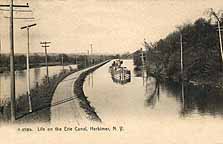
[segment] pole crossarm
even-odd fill
[[[46,46],[41,46],[44,47],[51,47],[48,45],[44,45]]]
[[[40,44],[50,44],[52,42],[40,42]]]
[[[34,24],[33,24],[21,27],[21,29],[29,28],[37,25],[36,23]]]
[[[219,28],[217,26],[216,31],[219,31],[220,28],[220,31],[223,31],[223,27]]]
[[[13,7],[25,7],[25,8],[29,7],[28,3],[25,5],[13,5]],[[0,7],[10,7],[10,5],[0,5]]]
[[[17,9],[12,10],[15,12],[32,12],[32,10],[25,10]],[[8,9],[4,9],[0,8],[0,11],[11,11]]]
[[[36,19],[33,17],[26,17],[28,18],[22,17],[13,17],[13,19]],[[9,18],[11,17],[4,16],[4,18]]]

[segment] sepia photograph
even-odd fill
[[[7,144],[66,144],[70,143],[85,144],[213,144],[223,144],[223,30],[223,0],[217,0],[72,0],[0,0],[0,143]]]

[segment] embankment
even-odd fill
[[[36,86],[35,88],[31,89],[31,94],[32,112],[29,112],[28,97],[26,94],[19,96],[16,100],[16,123],[24,123],[31,122],[29,123],[38,122],[36,123],[43,122],[50,122],[50,118],[51,114],[50,109],[53,95],[55,90],[60,82],[69,75],[75,72],[77,72],[77,70],[67,70],[51,77],[50,76],[49,82],[48,84],[45,78],[42,83]],[[9,101],[2,107],[1,108],[0,121],[6,122],[9,121],[10,117],[10,103]]]
[[[31,93],[32,109],[33,110],[30,114],[28,107],[28,99],[27,95],[20,96],[18,100],[17,98],[16,110],[17,108],[16,115],[17,119],[16,117],[18,123],[31,122],[31,123],[36,122],[49,122],[50,120],[50,110],[52,98],[55,90],[57,86],[64,78],[73,73],[77,71],[78,70],[71,70],[73,71],[68,71],[62,72],[54,76],[49,79],[49,83],[48,85],[45,79],[42,84],[38,86],[31,90]],[[8,110],[6,109],[5,113],[9,113],[9,107]]]
[[[79,100],[80,107],[84,109],[88,117],[88,119],[99,122],[102,122],[101,118],[100,118],[96,112],[94,107],[90,104],[90,101],[89,101],[87,96],[85,94],[83,90],[83,84],[88,74],[94,71],[108,62],[110,61],[107,61],[93,68],[86,71],[81,74],[80,75],[77,79],[74,84],[74,94],[76,94]]]

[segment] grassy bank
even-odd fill
[[[83,84],[88,74],[94,71],[98,68],[107,63],[109,61],[105,62],[93,68],[88,70],[88,71],[83,72],[75,82],[74,85],[74,92],[77,96],[79,100],[79,105],[80,103],[81,108],[83,108],[88,116],[88,119],[95,121],[102,122],[102,121],[95,111],[95,109],[90,103],[88,100],[88,98],[85,94],[83,90]]]
[[[37,85],[36,86],[35,88],[31,89],[31,96],[32,108],[33,112],[29,113],[28,97],[26,94],[19,96],[17,100],[16,101],[16,116],[17,122],[49,122],[50,120],[50,109],[53,94],[57,86],[64,78],[72,73],[76,72],[78,70],[72,70],[68,71],[61,71],[60,73],[49,78],[49,83],[47,83],[47,79],[45,77],[43,80],[41,84]],[[3,106],[2,107],[1,119],[7,122],[10,118],[10,101]],[[39,111],[42,110],[41,112]]]
[[[47,79],[45,78],[43,79],[41,83],[36,85],[35,88],[31,89],[31,96],[32,108],[33,112],[29,113],[28,96],[24,94],[20,96],[16,99],[16,123],[29,123],[38,122],[36,123],[42,122],[47,123],[45,122],[50,122],[50,110],[52,98],[55,90],[57,86],[64,78],[73,73],[79,71],[77,70],[67,70],[65,71],[61,71],[60,73],[53,76],[49,78],[49,83],[47,83]],[[0,101],[0,121],[4,122],[8,122],[10,119],[10,101],[8,100],[3,100],[5,101]],[[77,86],[81,82],[83,86],[82,78],[86,76],[83,75],[87,75],[87,73],[91,72],[100,66],[95,67],[95,68],[83,73],[80,77],[76,83]],[[83,104],[83,100],[81,103],[82,107],[86,106],[86,104]],[[86,68],[83,66],[79,68],[81,69]],[[88,107],[86,108],[91,109],[92,108]]]
[[[73,73],[78,71],[77,69],[75,70],[71,70],[61,71],[60,73],[53,76],[49,78],[49,83],[47,83],[47,79],[45,78],[43,79],[41,83],[36,85],[35,88],[31,89],[31,94],[32,108],[33,112],[29,113],[28,96],[24,94],[20,96],[16,99],[16,123],[33,123],[37,122],[38,123],[43,122],[45,123],[50,122],[50,110],[52,98],[55,90],[58,85],[64,78]],[[8,100],[3,100],[5,101],[0,101],[0,121],[7,122],[9,122],[10,118],[10,101]],[[83,73],[75,84],[81,86],[81,82],[83,85],[84,78],[88,75],[87,74],[93,71],[99,67],[104,64],[104,63],[98,66]],[[86,111],[86,112],[93,113],[92,108],[87,100],[84,101],[84,100],[80,102],[80,104]],[[83,66],[78,68],[81,69],[87,68]],[[96,117],[94,117],[92,113],[91,115],[91,119]],[[81,95],[79,95],[79,99],[82,99]],[[74,92],[79,92],[78,90]],[[76,86],[74,87],[77,88]]]

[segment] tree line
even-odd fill
[[[50,53],[47,57],[49,66],[50,65],[61,65],[62,63],[62,56],[63,58],[63,63],[64,65],[71,64],[78,64],[80,68],[81,67],[85,67],[88,65],[100,62],[107,59],[111,59],[115,57],[112,55],[95,55],[91,56],[85,55],[80,55],[62,54],[58,54],[50,55]],[[30,55],[29,58],[30,67],[36,67],[45,66],[45,57],[44,55],[36,54],[32,54],[34,55]],[[15,66],[16,70],[26,69],[26,55],[20,54],[16,54],[14,58]],[[0,72],[7,71],[9,70],[10,66],[10,59],[9,54],[1,54],[0,57]]]
[[[219,44],[219,40],[217,28],[217,24],[212,22],[211,19],[198,18],[194,23],[186,24],[179,26],[177,30],[167,35],[167,38],[161,39],[157,42],[149,44],[145,41],[145,55],[144,60],[146,61],[147,69],[151,70],[158,67],[162,69],[161,72],[163,74],[167,77],[173,79],[178,79],[181,75],[181,68],[180,64],[181,60],[180,41],[180,34],[183,38],[183,51],[184,79],[205,82],[211,82],[217,81],[221,82],[223,78],[222,71],[223,73],[223,63],[221,59],[221,56]],[[141,65],[141,58],[135,58],[135,65]],[[223,25],[223,18],[221,18],[221,25]],[[140,51],[140,50],[135,53],[135,57]]]

